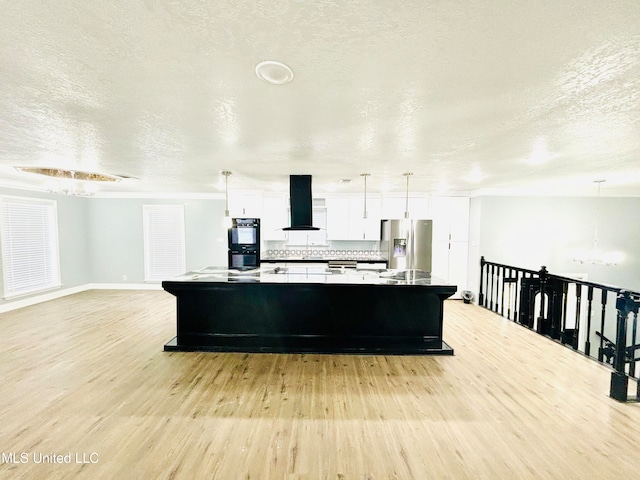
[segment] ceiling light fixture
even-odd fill
[[[82,181],[105,182],[118,182],[123,178],[119,176],[98,173],[74,170],[61,169],[44,167],[14,167],[19,171],[27,173],[31,173],[50,177],[67,179],[72,177],[76,180]]]
[[[409,178],[414,174],[409,172],[402,175],[406,177],[406,200],[404,216],[405,219],[409,219]]]
[[[615,251],[606,252],[599,249],[598,243],[600,208],[600,194],[601,184],[606,180],[597,180],[593,182],[598,184],[597,193],[595,219],[596,224],[594,236],[593,247],[591,250],[583,250],[576,252],[573,260],[578,263],[585,264],[603,265],[608,266],[616,265],[622,261],[624,257],[623,252],[613,252]]]
[[[255,72],[258,77],[264,81],[271,84],[278,85],[286,84],[292,81],[294,77],[294,74],[291,68],[283,63],[276,61],[264,61],[255,66]]]
[[[51,193],[62,194],[72,196],[91,196],[96,193],[95,183],[114,182],[120,181],[123,177],[93,172],[44,167],[14,167],[21,172],[45,176],[52,179],[47,185],[46,190]]]
[[[223,220],[223,224],[226,229],[230,228],[232,225],[232,221],[230,217],[229,207],[228,202],[228,177],[233,173],[229,171],[222,171],[221,173],[225,178],[225,211]]]

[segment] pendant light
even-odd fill
[[[363,212],[363,216],[362,218],[366,220],[368,216],[367,207],[367,177],[371,175],[368,173],[364,173],[359,176],[363,177],[364,185],[364,195]]]
[[[228,177],[233,173],[229,171],[222,171],[221,173],[225,178],[225,211],[224,215],[223,224],[226,229],[230,228],[232,226],[232,222],[229,211],[228,198]]]
[[[624,256],[622,252],[615,252],[611,251],[607,252],[600,250],[598,243],[600,210],[600,196],[601,184],[605,182],[605,180],[595,180],[594,183],[597,183],[597,193],[595,219],[595,228],[593,246],[592,250],[582,250],[576,253],[573,260],[576,262],[583,264],[587,263],[589,264],[611,266],[616,265],[622,260]]]
[[[405,219],[409,219],[409,178],[414,174],[409,172],[402,175],[406,177],[406,197],[405,208],[404,217]]]
[[[367,207],[367,177],[371,175],[368,173],[364,173],[360,175],[363,177],[364,187],[363,215],[362,228],[363,234],[362,239],[365,240],[367,232],[367,220],[368,216]]]

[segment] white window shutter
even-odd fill
[[[60,276],[57,219],[57,206],[56,201],[18,197],[4,196],[0,198],[1,206],[0,213],[4,291],[5,298],[37,292],[59,287],[61,283]]]
[[[162,281],[184,273],[186,268],[185,251],[185,238],[184,205],[143,205],[144,247],[145,281]]]

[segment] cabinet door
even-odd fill
[[[449,258],[450,254],[449,249],[449,242],[438,241],[432,243],[432,275],[437,278],[448,282],[449,272]]]
[[[452,241],[468,241],[469,229],[469,197],[451,197],[449,206],[450,216],[450,232]]]
[[[370,240],[380,240],[380,230],[381,210],[381,201],[379,197],[374,197],[367,200],[367,219],[363,223],[364,238],[360,237],[359,239]]]
[[[469,199],[466,197],[432,197],[432,203],[433,235],[434,241],[468,241],[469,221]]]
[[[286,236],[282,229],[289,225],[288,210],[288,198],[284,196],[278,197],[269,197],[263,198],[263,216],[261,219],[261,238],[264,240],[285,240]]]
[[[452,284],[457,286],[457,291],[452,298],[461,298],[462,291],[468,289],[468,242],[457,241],[453,241],[450,243],[449,256],[449,262],[448,283]]]
[[[229,197],[229,207],[231,218],[260,218],[262,214],[262,199],[260,195],[244,194],[240,193]]]
[[[349,236],[349,217],[350,212],[349,199],[347,198],[335,197],[324,198],[327,211],[327,240],[346,240]]]
[[[380,232],[380,197],[367,198],[367,219],[363,219],[364,211],[364,198],[354,197],[329,197],[325,199],[327,210],[327,238],[330,240],[379,240]]]
[[[413,197],[409,196],[409,213],[411,219],[431,219],[431,212],[430,197]]]
[[[375,214],[372,210],[371,202],[367,199],[367,219],[364,218],[364,198],[351,198],[349,201],[349,221],[348,240],[366,240],[370,229],[370,224],[374,223],[375,219]]]
[[[404,197],[384,195],[382,199],[381,213],[383,219],[400,219],[404,218],[405,207],[406,201]]]
[[[403,219],[408,207],[410,219],[427,219],[431,218],[431,212],[430,199],[426,197],[409,196],[407,208],[407,197],[391,196],[384,195],[382,199],[381,214],[381,218],[388,219]]]
[[[461,298],[461,292],[467,288],[468,236],[469,212],[469,199],[465,197],[432,197],[433,238],[433,266],[432,271],[433,275],[457,286],[458,290],[452,298]]]

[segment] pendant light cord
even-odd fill
[[[225,217],[229,217],[228,196],[228,178],[231,174],[231,172],[229,171],[224,171],[220,173],[225,177]]]
[[[414,174],[412,173],[405,173],[404,175],[406,178],[406,196],[405,209],[404,218],[407,219],[409,218],[409,177]]]
[[[371,174],[365,173],[361,174],[362,178],[363,176],[364,184],[364,192],[363,213],[363,219],[367,219],[368,216],[367,211],[367,177]]]
[[[606,180],[597,180],[594,182],[598,184],[597,192],[596,207],[596,219],[595,223],[594,242],[594,252],[598,251],[598,245],[599,225],[601,205],[600,196],[601,184]]]

